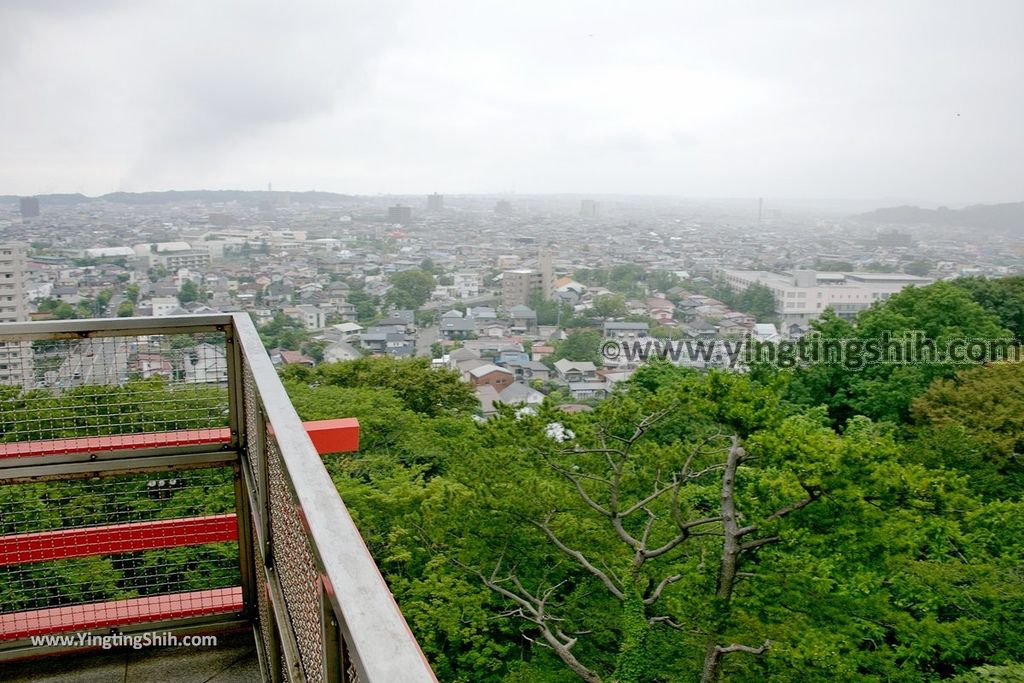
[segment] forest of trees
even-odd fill
[[[756,368],[750,373],[700,373],[664,364],[646,365],[623,389],[588,413],[566,414],[546,404],[534,416],[508,410],[486,422],[474,421],[465,386],[420,366],[368,359],[350,370],[330,366],[284,374],[298,412],[305,419],[355,415],[364,427],[360,454],[327,458],[328,468],[438,676],[443,681],[563,682],[578,681],[846,681],[1019,680],[1024,657],[1023,511],[1020,454],[1024,417],[1024,368],[1018,364],[900,366]],[[855,327],[830,315],[817,324],[829,337],[917,329],[934,336],[1005,337],[1024,333],[1021,281],[966,281],[908,290],[863,314]]]
[[[486,422],[477,418],[474,392],[452,372],[431,369],[427,360],[368,359],[282,371],[282,379],[302,419],[357,417],[362,425],[360,453],[324,457],[328,469],[440,681],[471,683],[847,681],[1019,681],[1024,674],[1024,471],[1024,367],[1020,363],[873,365],[854,370],[840,365],[756,366],[749,372],[699,372],[658,362],[648,365],[592,411],[568,414],[547,403],[531,414],[509,408]],[[963,281],[907,289],[861,314],[855,325],[828,314],[814,325],[823,336],[863,338],[920,329],[933,339],[1024,337],[1024,278]],[[57,408],[89,406],[94,392],[87,386],[59,396],[0,394],[0,421],[6,441],[26,438],[18,412],[43,399]],[[160,422],[150,393],[169,390],[154,381],[132,381],[114,403],[130,425]],[[229,579],[223,555],[161,557],[161,564],[181,564],[183,586],[217,585]],[[0,518],[6,532],[25,530],[2,510],[31,508],[53,515],[42,485],[1,489]],[[142,502],[141,516],[215,512],[231,495],[203,510],[184,494],[166,507]],[[67,423],[68,434],[113,428],[116,418],[94,423],[98,410],[85,410],[83,423]],[[125,581],[95,585],[79,580],[86,596],[125,595]],[[80,577],[99,576],[84,561],[64,570]],[[145,560],[134,557],[121,571],[145,575]],[[32,604],[8,588],[0,597],[7,604]],[[192,402],[221,400],[214,389]],[[578,336],[573,342],[584,347],[594,338]]]

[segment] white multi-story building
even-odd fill
[[[26,253],[24,245],[17,243],[0,243],[0,323],[22,322],[28,320],[28,312],[26,296]],[[29,387],[34,383],[33,354],[31,346],[28,342],[0,342],[0,385],[9,385]]]
[[[153,317],[165,317],[171,315],[173,311],[177,310],[180,306],[178,299],[174,297],[153,297],[151,300],[152,313]]]
[[[23,245],[16,243],[0,243],[0,322],[15,322],[27,320],[27,304],[25,296],[25,250]]]
[[[812,270],[795,270],[790,273],[722,269],[720,273],[727,283],[739,292],[754,284],[760,284],[770,289],[775,299],[776,311],[784,330],[794,323],[803,326],[820,316],[825,309],[831,308],[841,317],[852,318],[876,301],[885,300],[909,285],[923,286],[932,283],[933,279],[898,273],[840,272],[819,272]]]
[[[298,306],[283,308],[282,312],[289,317],[297,321],[307,330],[314,331],[326,328],[326,318],[330,309],[312,305],[298,305]]]
[[[471,272],[459,272],[453,274],[453,287],[458,298],[472,298],[480,295],[482,287],[482,278],[479,273]]]

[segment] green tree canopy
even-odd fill
[[[600,333],[589,329],[583,329],[570,332],[565,340],[558,342],[555,346],[555,351],[543,360],[550,365],[559,360],[564,358],[569,360],[582,362],[589,361],[599,366],[604,364],[600,349],[602,341]]]
[[[394,273],[389,277],[392,285],[386,296],[386,301],[395,307],[401,309],[417,309],[428,301],[436,283],[433,275],[429,272],[415,268]]]

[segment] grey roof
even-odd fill
[[[473,376],[479,378],[495,372],[502,372],[510,375],[514,373],[505,368],[500,367],[491,363],[487,363],[485,364],[474,368],[468,371]]]
[[[536,318],[537,315],[535,311],[524,305],[517,305],[509,308],[509,314],[515,318]]]
[[[378,322],[377,325],[380,326],[399,326],[404,327],[410,324],[402,318],[392,316]]]
[[[472,349],[460,348],[453,351],[449,354],[449,358],[454,362],[473,359],[479,359],[480,355],[478,352]]]
[[[550,369],[543,363],[539,361],[534,361],[530,360],[526,361],[521,361],[513,360],[505,363],[506,367],[517,368],[524,368],[536,371],[550,371]]]
[[[530,399],[539,396],[543,397],[543,394],[520,382],[514,382],[499,393],[499,397],[500,401],[507,404],[524,403]]]
[[[443,331],[464,331],[471,332],[475,330],[475,320],[472,318],[463,319],[459,318],[449,318],[441,321],[440,328]]]
[[[572,370],[576,370],[582,372],[596,372],[596,366],[591,362],[577,362],[568,360],[563,358],[555,362],[554,365],[555,369],[564,374],[565,373]]]
[[[646,322],[627,322],[604,322],[604,330],[635,330],[637,329],[648,330],[650,325]]]

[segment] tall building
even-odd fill
[[[20,211],[22,219],[38,217],[40,214],[40,208],[39,199],[36,197],[21,197],[19,200]]]
[[[502,278],[502,304],[506,310],[516,306],[528,306],[535,295],[540,295],[543,300],[548,301],[553,299],[555,290],[555,276],[551,253],[548,247],[542,247],[538,252],[538,269],[511,269],[504,272]]]
[[[503,272],[502,282],[502,304],[506,310],[510,309],[515,306],[529,306],[531,297],[536,293],[544,294],[543,276],[539,271],[531,269],[516,269]]]
[[[499,215],[512,215],[512,206],[510,202],[506,200],[500,200],[496,202],[494,210],[495,213]]]
[[[540,250],[538,257],[539,269],[541,276],[541,293],[544,300],[549,301],[553,298],[555,289],[555,277],[551,252],[546,246]]]
[[[23,245],[16,243],[0,243],[0,323],[23,322],[28,320],[28,314],[26,298],[26,278],[25,269],[26,253]],[[30,386],[34,371],[31,345],[27,342],[0,342],[0,385]]]
[[[431,212],[441,212],[444,208],[444,196],[436,193],[427,196],[427,209]]]
[[[389,222],[394,223],[405,224],[411,221],[411,207],[410,207],[397,204],[388,208],[388,218]]]
[[[22,322],[28,319],[25,295],[25,268],[26,254],[24,246],[18,243],[0,243],[0,323],[9,322]]]
[[[599,214],[599,203],[595,200],[586,199],[581,201],[580,215],[589,218],[596,218]]]

